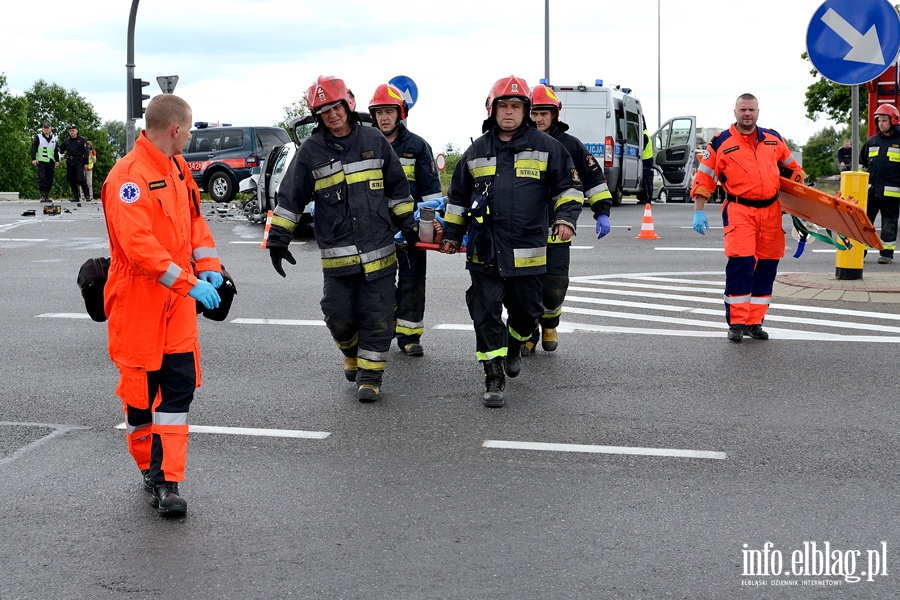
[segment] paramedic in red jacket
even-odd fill
[[[211,232],[200,211],[199,191],[180,152],[190,137],[192,112],[185,100],[171,94],[156,95],[149,103],[145,113],[146,127],[132,150],[113,167],[103,185],[101,195],[110,240],[111,262],[105,290],[105,310],[108,317],[109,353],[121,376],[116,391],[125,406],[128,448],[143,476],[144,489],[152,493],[151,504],[163,515],[184,515],[187,503],[179,496],[178,483],[184,480],[188,432],[188,408],[200,383],[197,301],[210,310],[220,304],[217,289],[222,283],[221,267]]]
[[[727,130],[719,133],[709,142],[690,191],[695,203],[693,228],[703,235],[709,224],[702,208],[719,183],[727,194],[721,210],[724,229],[724,245],[727,258],[725,292],[725,309],[729,341],[740,343],[744,335],[761,340],[768,339],[768,333],[761,328],[770,301],[778,263],[785,251],[785,236],[782,226],[782,213],[778,198],[780,183],[780,166],[799,171],[801,177],[805,177],[787,145],[777,131],[757,127],[758,101],[752,94],[743,94],[736,101],[734,112],[736,122]]]

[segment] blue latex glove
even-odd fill
[[[606,215],[600,214],[602,215],[598,215],[596,222],[596,228],[597,238],[601,239],[605,236],[610,233],[611,226],[610,225],[609,217]]]
[[[218,289],[222,285],[223,281],[223,277],[220,272],[210,271],[204,271],[199,273],[199,278],[211,284],[214,288]]]
[[[220,303],[220,298],[215,288],[209,283],[199,279],[197,283],[189,292],[189,296],[200,302],[206,309],[213,309],[218,307]]]
[[[699,233],[705,235],[705,229],[709,229],[709,224],[707,218],[702,210],[695,210],[693,218],[693,229]]]
[[[309,206],[309,210],[310,216],[314,218],[315,210],[315,201],[311,202]]]

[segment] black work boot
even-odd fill
[[[727,337],[730,341],[737,343],[741,343],[745,331],[743,325],[731,325],[728,332]]]
[[[503,362],[503,358],[496,358],[489,361],[484,361],[485,381],[486,392],[484,393],[482,402],[485,407],[496,408],[503,407],[505,403],[503,393],[505,385],[505,380]]]
[[[150,469],[141,470],[142,480],[142,485],[144,490],[148,492],[153,492],[154,485],[153,481],[150,476]]]
[[[178,482],[164,482],[154,486],[151,501],[151,505],[158,510],[159,514],[165,516],[182,516],[186,513],[187,505],[186,501],[178,495]]]
[[[744,333],[754,339],[759,340],[769,340],[769,333],[763,330],[761,325],[749,325],[744,327]]]
[[[507,355],[505,361],[505,370],[507,375],[512,378],[517,377],[520,373],[522,364],[521,357],[523,343],[516,339],[511,337],[508,340]]]

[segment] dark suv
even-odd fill
[[[248,177],[252,168],[259,166],[260,157],[265,157],[272,148],[290,142],[290,137],[284,129],[276,127],[254,127],[210,126],[206,123],[195,123],[196,129],[191,130],[191,138],[182,153],[190,168],[194,179],[200,188],[208,193],[215,202],[229,202],[234,198],[238,190],[238,182]]]

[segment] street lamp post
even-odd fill
[[[132,0],[129,18],[127,37],[127,56],[126,69],[127,73],[126,84],[126,100],[127,104],[126,117],[126,152],[133,148],[135,140],[135,121],[137,117],[133,114],[132,81],[134,77],[134,32],[136,16],[139,0]]]

